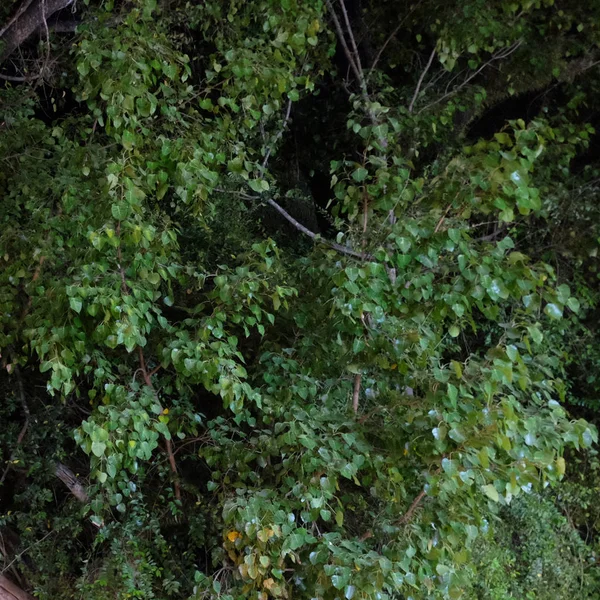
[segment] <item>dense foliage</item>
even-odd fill
[[[600,244],[600,148],[595,128],[600,117],[600,2],[568,0],[377,0],[125,0],[24,0],[0,6],[1,71],[0,108],[0,390],[0,534],[4,576],[41,599],[308,599],[581,599],[600,596],[597,432],[600,384],[598,248]]]

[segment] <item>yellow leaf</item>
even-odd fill
[[[269,578],[263,581],[263,585],[267,590],[271,590],[274,587],[275,583],[273,579],[271,578]]]
[[[228,537],[229,541],[234,542],[239,538],[241,537],[240,533],[234,530],[232,531],[230,531],[227,535],[227,539]]]

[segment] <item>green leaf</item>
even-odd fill
[[[574,297],[570,297],[567,301],[567,305],[569,309],[576,313],[578,313],[580,308],[580,303],[578,299]]]
[[[548,303],[544,309],[545,314],[549,316],[554,319],[558,319],[562,318],[563,314],[562,308],[558,305],[554,303]]]
[[[111,210],[112,215],[116,220],[121,221],[127,219],[131,212],[131,206],[126,202],[112,203]]]
[[[98,441],[94,441],[91,446],[92,453],[97,457],[99,457],[103,456],[106,449],[106,444],[103,442]]]
[[[496,488],[493,484],[487,484],[489,485],[482,486],[482,490],[489,498],[495,502],[499,502],[499,494]]]
[[[69,300],[69,304],[71,309],[77,313],[80,313],[83,305],[81,300],[80,299],[75,297],[71,297]]]
[[[358,182],[363,182],[366,178],[368,175],[368,170],[362,167],[358,167],[352,174],[353,179]]]

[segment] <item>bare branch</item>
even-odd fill
[[[333,19],[339,40],[342,45],[348,61],[354,73],[359,84],[363,89],[363,84],[364,82],[358,67],[349,48],[345,38],[344,33],[339,20],[330,0],[326,0],[327,5]]]
[[[285,209],[272,199],[269,198],[265,201],[276,210],[297,229],[312,239],[322,241],[327,245],[345,255],[361,260],[371,260],[375,259],[371,255],[358,252],[331,241],[322,238],[307,228],[291,216]],[[259,197],[255,197],[256,199],[260,199]]]
[[[468,77],[459,85],[453,90],[443,95],[434,101],[422,108],[417,114],[419,114],[428,109],[436,105],[457,93],[467,85],[486,68],[494,62],[506,58],[519,48],[522,42],[518,41],[511,46],[495,54],[485,63],[478,69]]]
[[[34,75],[28,76],[14,76],[2,74],[0,72],[0,79],[11,82],[25,82],[36,81],[42,77],[42,73]]]
[[[412,113],[414,105],[419,93],[422,84],[425,76],[431,66],[436,53],[436,47],[432,51],[428,61],[423,71],[420,76],[413,96],[408,109],[409,113]]]
[[[366,80],[367,84],[383,53],[388,45],[391,41],[396,35],[406,20],[412,13],[421,4],[422,0],[418,0],[420,1],[413,5],[409,11],[387,38],[377,54],[369,70]]]
[[[68,467],[61,463],[57,463],[55,466],[55,476],[62,481],[77,500],[83,503],[88,503],[88,495],[84,487],[72,471]]]
[[[401,524],[405,524],[409,522],[413,514],[418,507],[422,501],[426,496],[425,490],[422,490],[419,494],[414,500],[405,514],[401,518],[399,522]]]
[[[349,38],[354,52],[354,56],[356,63],[357,68],[360,76],[359,81],[360,85],[366,89],[366,83],[358,49],[353,32],[349,19],[344,0],[339,0],[342,12],[347,29]]]

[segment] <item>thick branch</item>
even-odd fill
[[[46,22],[48,18],[60,10],[72,4],[75,0],[36,0],[32,2],[26,2],[9,23],[2,31],[0,37],[0,42],[4,43],[0,56],[0,64],[4,62],[19,46],[25,42],[41,27],[46,27]]]
[[[88,495],[84,487],[80,482],[72,471],[62,463],[57,463],[55,467],[55,476],[62,481],[77,500],[83,503],[88,503]]]
[[[0,573],[0,600],[34,600],[34,598],[16,585],[5,576]]]

